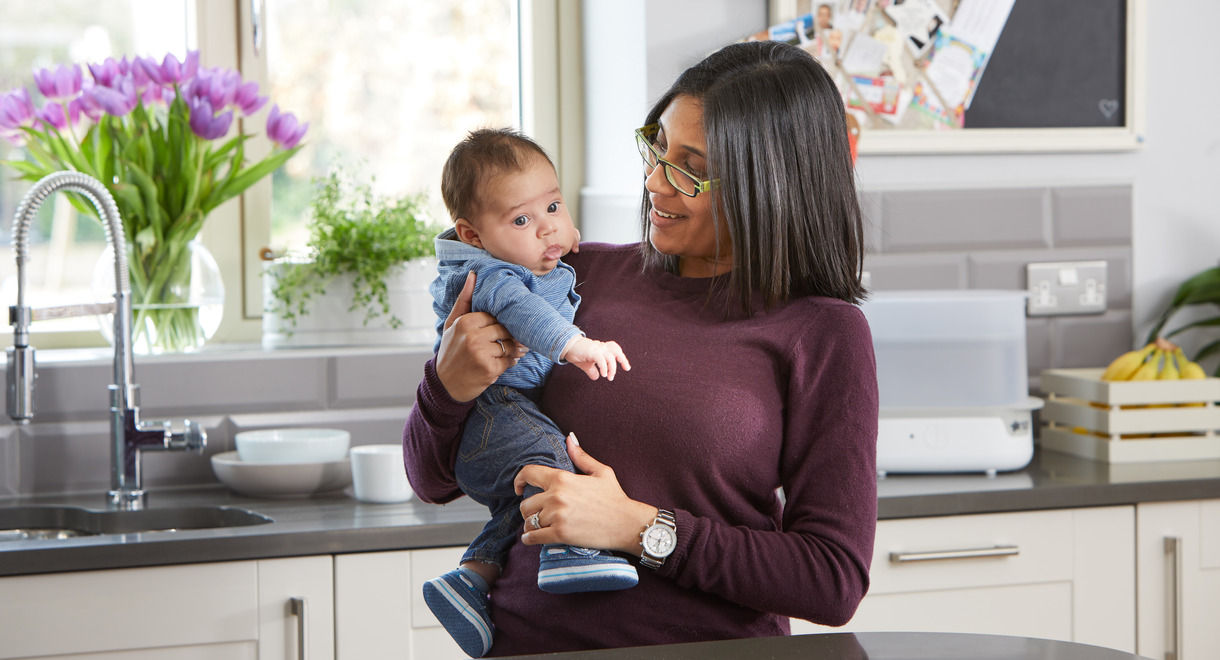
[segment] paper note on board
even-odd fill
[[[961,0],[955,13],[948,31],[957,38],[988,54],[993,52],[1015,0]]]
[[[881,74],[884,59],[887,53],[887,46],[866,34],[860,32],[852,40],[840,64],[847,73],[873,76]]]
[[[948,108],[965,107],[979,76],[986,54],[953,36],[941,34],[936,41],[925,74],[939,93],[944,103]]]

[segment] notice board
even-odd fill
[[[859,153],[1009,152],[1106,151],[1138,148],[1143,140],[1143,64],[1146,0],[769,0],[772,26],[747,38],[786,40],[812,53],[834,76],[850,112],[861,122]]]

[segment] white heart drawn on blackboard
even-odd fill
[[[1101,99],[1098,104],[1099,109],[1106,119],[1111,119],[1119,109],[1119,102],[1115,99]]]

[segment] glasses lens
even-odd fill
[[[637,147],[645,164],[645,172],[650,173],[657,163],[657,155],[649,141],[641,135],[636,134]]]
[[[671,166],[667,163],[665,166],[665,172],[667,180],[680,192],[688,196],[694,196],[698,188],[698,182],[693,178],[687,174]]]

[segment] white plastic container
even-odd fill
[[[1026,292],[1011,290],[920,290],[913,291],[874,292],[861,308],[870,324],[876,357],[881,408],[941,408],[1026,406],[1028,395],[1025,320]]]

